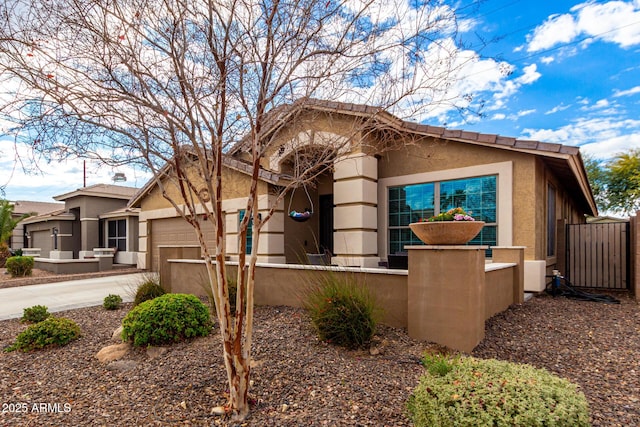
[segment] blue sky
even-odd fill
[[[609,158],[622,151],[640,147],[640,0],[579,2],[575,1],[487,0],[483,1],[463,0],[455,3],[463,23],[460,36],[470,50],[478,52],[487,61],[481,61],[463,79],[464,87],[473,88],[473,106],[483,102],[482,116],[446,111],[427,119],[425,123],[472,131],[579,146],[583,152],[604,159]],[[0,187],[5,186],[5,197],[11,200],[29,200],[52,201],[52,197],[81,187],[83,183],[83,165],[81,160],[49,164],[39,161],[42,172],[25,173],[23,169],[32,163],[26,147],[15,145],[0,135]],[[124,172],[129,180],[124,185],[142,186],[150,176],[130,168],[111,168],[92,163],[87,163],[87,185],[109,182],[115,172]],[[508,77],[496,78],[498,64],[512,71]],[[481,49],[480,39],[489,43]]]
[[[476,32],[488,40],[497,38],[496,43],[489,43],[481,53],[488,56],[500,58],[513,67],[512,79],[524,78],[519,86],[508,96],[496,97],[497,93],[484,93],[487,102],[482,119],[472,117],[466,120],[453,117],[447,126],[489,133],[580,146],[582,151],[600,158],[609,158],[621,151],[640,147],[640,1],[605,1],[589,2],[567,1],[489,0],[468,9],[475,24],[463,37],[473,40]]]

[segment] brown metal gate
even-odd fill
[[[605,289],[629,289],[630,284],[629,225],[628,221],[611,223],[569,224],[567,228],[566,277],[574,286]]]

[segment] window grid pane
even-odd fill
[[[409,223],[418,221],[422,218],[426,218],[456,207],[461,207],[471,214],[475,219],[485,221],[484,229],[468,244],[495,246],[497,242],[497,205],[496,200],[497,176],[484,176],[457,180],[443,181],[439,183],[439,206],[435,207],[435,196],[436,183],[426,183],[395,187],[389,187],[388,194],[389,253],[404,252],[404,246],[424,244],[410,231]],[[489,249],[486,256],[490,256]]]
[[[116,249],[119,251],[126,251],[126,220],[122,219],[120,220],[116,220],[108,221],[107,226],[107,247]]]
[[[245,248],[245,253],[247,254],[251,254],[252,252],[252,219],[250,219],[247,230],[247,236]],[[240,210],[239,213],[239,220],[238,225],[242,221],[245,215],[245,210]]]

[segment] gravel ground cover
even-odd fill
[[[1,426],[126,426],[228,425],[226,420],[211,414],[211,407],[225,403],[226,378],[222,362],[217,327],[211,336],[171,346],[157,354],[141,349],[133,349],[120,361],[103,364],[94,357],[100,349],[112,343],[111,336],[130,306],[125,304],[121,310],[107,311],[100,307],[79,309],[57,314],[76,320],[84,332],[82,338],[65,347],[30,353],[0,353],[0,401],[3,406],[0,421]],[[255,403],[246,426],[411,426],[405,415],[405,403],[423,371],[418,362],[423,351],[438,346],[409,339],[404,330],[381,327],[372,351],[346,351],[318,341],[310,327],[307,315],[303,310],[283,307],[257,307],[251,397]],[[474,351],[475,356],[523,362],[548,369],[579,384],[590,402],[593,426],[640,426],[640,313],[637,302],[622,294],[622,305],[610,305],[541,296],[494,317],[488,322],[486,338]],[[6,347],[25,326],[16,320],[0,321],[0,348]]]

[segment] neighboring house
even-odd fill
[[[377,268],[391,254],[403,252],[405,246],[420,244],[408,227],[409,223],[459,205],[487,224],[472,244],[493,246],[525,246],[525,274],[529,289],[542,290],[548,270],[563,266],[564,223],[584,223],[586,215],[597,215],[597,209],[578,148],[574,147],[435,127],[403,121],[374,107],[312,100],[308,105],[307,113],[289,118],[279,110],[277,124],[264,133],[273,142],[262,163],[259,210],[264,212],[274,198],[272,189],[290,169],[294,153],[300,150],[325,149],[329,141],[349,139],[355,149],[336,153],[332,168],[309,187],[310,201],[300,188],[290,205],[290,194],[263,230],[258,250],[259,262],[280,263],[299,263],[309,253],[331,250],[333,264]],[[140,208],[140,248],[139,267],[158,271],[158,245],[193,245],[197,243],[193,230],[162,197],[154,183],[150,181],[130,202],[129,206]],[[226,217],[226,247],[231,259],[238,259],[238,224],[243,215],[249,181],[246,148],[240,144],[227,154],[223,178],[223,207]],[[312,204],[315,213],[308,222],[298,223],[287,217],[289,205],[299,211]],[[368,119],[368,128],[355,135],[350,131]]]
[[[12,217],[15,219],[20,218],[24,215],[28,215],[32,216],[45,214],[61,208],[65,205],[61,203],[27,201],[19,200],[14,202],[11,202],[14,208]],[[20,221],[14,229],[9,242],[9,247],[12,249],[22,249],[27,245],[26,238],[24,231],[24,221]]]
[[[94,257],[93,248],[112,248],[116,250],[114,262],[124,264],[136,264],[138,245],[138,209],[127,209],[127,201],[139,190],[136,188],[105,184],[96,184],[54,197],[54,199],[65,203],[62,208],[46,214],[28,218],[23,221],[29,248],[41,248],[40,254],[41,258],[64,259],[82,259]]]

